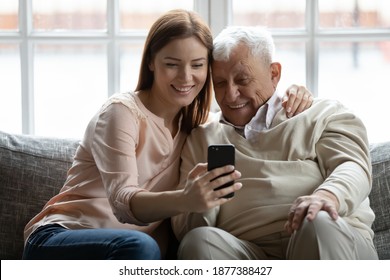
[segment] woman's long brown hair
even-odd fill
[[[144,48],[136,91],[151,89],[154,78],[153,72],[148,68],[156,54],[161,49],[174,39],[187,38],[193,36],[197,37],[208,50],[208,71],[205,84],[198,95],[191,104],[182,109],[183,118],[182,120],[181,131],[188,133],[194,128],[207,120],[212,100],[211,62],[212,56],[213,41],[211,32],[209,28],[199,15],[191,11],[177,9],[169,11],[159,18],[152,26],[147,37]]]

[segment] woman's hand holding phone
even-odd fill
[[[225,203],[230,200],[226,196],[239,190],[243,185],[239,182],[234,181],[241,177],[241,173],[233,168],[235,167],[231,165],[227,165],[208,171],[207,168],[208,164],[204,163],[198,163],[189,173],[184,190],[183,191],[185,208],[191,212],[198,212],[196,213],[204,212],[210,209]],[[224,185],[225,188],[218,188]],[[229,182],[234,182],[233,185]]]

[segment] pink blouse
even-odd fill
[[[134,229],[145,232],[155,237],[159,243],[164,242],[165,233],[156,231],[163,221],[146,224],[138,220],[133,214],[130,207],[130,201],[133,195],[140,191],[149,191],[156,192],[176,189],[179,178],[180,153],[186,137],[185,133],[179,131],[173,139],[170,132],[164,125],[164,120],[150,112],[142,103],[135,93],[121,93],[113,96],[107,101],[89,123],[82,141],[76,152],[73,164],[69,170],[67,180],[59,193],[47,202],[42,211],[38,214],[26,225],[24,235],[26,241],[32,232],[42,225],[56,223],[70,229],[91,228],[111,228]]]

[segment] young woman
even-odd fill
[[[207,120],[212,98],[210,67],[212,47],[212,36],[208,27],[195,12],[174,9],[160,17],[151,28],[146,41],[136,91],[112,96],[91,120],[74,158],[74,162],[68,173],[68,177],[60,193],[48,201],[41,212],[25,226],[25,259],[158,259],[165,256],[169,237],[169,217],[188,211],[204,211],[218,204],[226,203],[228,199],[215,201],[209,194],[213,186],[204,191],[195,183],[202,175],[195,168],[189,175],[189,180],[185,190],[176,190],[179,178],[180,155],[184,141],[191,130]],[[303,98],[310,95],[303,88],[298,88],[299,94],[291,95],[289,106],[295,111],[311,105]],[[237,184],[218,192],[223,195],[239,189],[241,185]],[[228,166],[214,171],[213,177],[227,172]],[[240,173],[234,172],[229,179],[237,179]]]

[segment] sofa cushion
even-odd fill
[[[62,139],[37,137],[22,135],[13,135],[0,132],[0,207],[1,211],[0,238],[0,249],[1,259],[17,259],[21,258],[23,250],[23,233],[24,227],[32,217],[40,211],[46,202],[60,190],[66,178],[66,172],[70,166],[76,149],[78,145],[78,141],[73,139]]]
[[[60,190],[66,178],[66,172],[70,166],[79,141],[74,139],[63,139],[38,137],[23,135],[14,135],[0,132],[0,209],[1,213],[0,226],[0,259],[21,259],[23,250],[23,230],[28,221],[41,210],[45,203]],[[380,259],[390,259],[390,215],[389,211],[390,203],[390,142],[370,145],[373,173],[373,187],[370,196],[371,206],[376,215],[373,227],[375,233],[374,242]]]
[[[376,218],[373,225],[373,229],[375,233],[374,242],[378,251],[379,259],[390,259],[390,252],[389,248],[390,240],[390,166],[390,142],[373,144],[370,148],[373,172],[373,187],[370,196],[370,204],[376,215]]]

